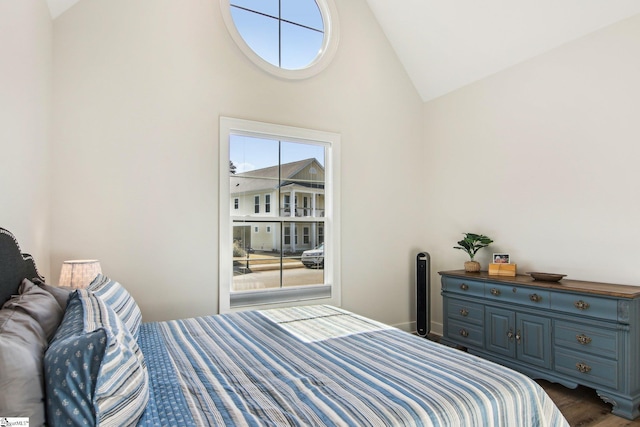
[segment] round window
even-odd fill
[[[332,58],[337,47],[338,35],[337,17],[333,0],[220,0],[225,23],[232,37],[241,49],[253,62],[264,70],[280,77],[296,79],[309,77],[316,74],[326,67]]]

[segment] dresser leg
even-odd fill
[[[640,397],[634,399],[630,399],[625,397],[614,395],[609,392],[600,390],[596,390],[599,397],[605,402],[613,404],[612,412],[613,414],[627,419],[632,420],[640,416]]]

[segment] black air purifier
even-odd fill
[[[427,336],[430,330],[430,305],[429,301],[430,293],[430,255],[426,252],[420,252],[416,258],[416,286],[417,290],[416,294],[417,304],[417,334],[423,337]]]

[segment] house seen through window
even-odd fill
[[[227,283],[228,295],[221,295],[221,307],[228,298],[230,308],[241,306],[313,298],[331,298],[337,292],[335,268],[336,260],[337,210],[333,201],[336,192],[335,177],[328,176],[328,169],[334,172],[335,151],[337,143],[323,139],[301,139],[296,136],[265,134],[229,129],[226,134],[221,126],[221,143],[226,144],[229,166],[221,175],[228,192],[221,196],[221,215],[226,207],[226,214],[221,216],[221,239],[229,239],[221,247],[221,281]],[[252,122],[239,121],[242,125],[249,126]],[[326,234],[327,228],[333,230],[331,237]]]

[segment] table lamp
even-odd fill
[[[58,286],[62,287],[79,288],[85,288],[94,280],[97,275],[101,273],[101,268],[98,260],[68,260],[63,262]]]

